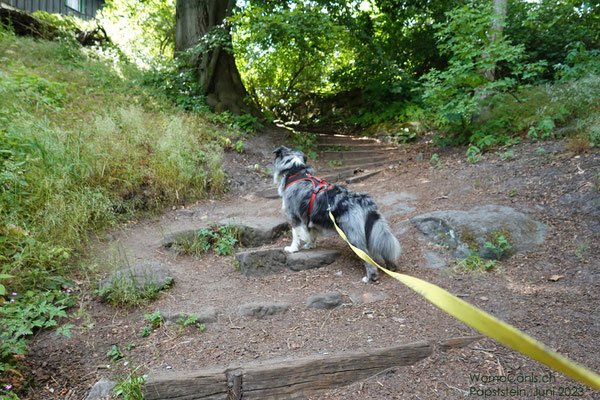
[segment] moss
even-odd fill
[[[477,238],[475,232],[470,228],[466,226],[463,226],[460,231],[460,235],[459,238],[462,242],[466,243],[470,250],[475,252],[479,251],[480,245],[477,240]]]

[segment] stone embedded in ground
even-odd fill
[[[366,304],[384,300],[389,296],[387,293],[379,291],[366,291],[364,292],[356,292],[350,293],[349,297],[353,303],[362,304]]]
[[[262,277],[274,274],[286,269],[286,262],[287,264],[286,254],[283,249],[258,249],[239,252],[235,254],[235,258],[239,266],[241,271],[245,276],[254,277]]]
[[[339,252],[335,250],[305,250],[294,253],[288,253],[278,247],[274,249],[259,249],[243,251],[236,253],[235,257],[241,271],[245,276],[254,277],[263,277],[287,270],[297,271],[321,267],[330,264],[340,256]]]
[[[446,261],[443,256],[431,250],[423,249],[422,251],[425,261],[425,266],[429,268],[438,269],[444,268],[446,265]]]
[[[509,256],[517,252],[529,250],[543,242],[547,226],[534,220],[510,207],[494,205],[487,205],[474,208],[468,211],[449,210],[437,211],[425,214],[410,219],[422,233],[431,240],[450,249],[454,257],[464,258],[475,252],[481,257],[487,259],[497,259],[497,253],[485,246],[486,241],[496,245],[498,236],[502,235],[508,242],[511,248],[504,252],[503,257]]]
[[[161,242],[161,245],[168,248],[172,247],[176,243],[188,242],[192,242],[196,237],[197,233],[200,229],[192,229],[190,230],[186,230],[182,231],[172,232],[165,234]]]
[[[224,219],[219,221],[219,225],[231,225],[236,227],[240,235],[240,242],[243,246],[250,247],[256,247],[270,243],[282,236],[285,232],[290,230],[290,225],[286,219],[275,217],[253,217],[235,218]]]
[[[308,307],[320,309],[329,309],[337,307],[342,304],[342,295],[338,292],[327,292],[311,296],[307,299],[306,304]]]
[[[85,400],[101,400],[108,399],[112,391],[116,384],[116,382],[106,378],[103,378],[96,382],[88,394]]]
[[[417,199],[417,195],[407,192],[399,192],[401,193],[393,192],[387,192],[384,196],[376,199],[377,203],[386,206],[391,206],[403,202],[415,200]]]
[[[115,285],[132,284],[138,289],[143,290],[149,288],[162,289],[169,285],[173,282],[172,275],[166,265],[158,262],[144,262],[136,265],[130,268],[118,271],[114,273],[109,277],[99,282],[99,287],[101,290]]]
[[[287,254],[287,268],[296,271],[318,268],[330,264],[342,255],[337,250],[311,250],[309,251],[303,251]]]
[[[252,303],[247,303],[240,306],[239,310],[239,314],[243,316],[249,316],[257,318],[262,318],[268,315],[273,315],[282,313],[286,311],[290,308],[290,304],[286,303],[268,302],[254,302]]]
[[[234,217],[221,220],[216,224],[220,226],[227,225],[233,226],[238,230],[240,237],[240,242],[243,246],[250,247],[258,247],[272,242],[280,237],[290,229],[289,223],[285,219],[276,217],[252,217],[236,218]],[[165,247],[172,247],[174,244],[186,241],[193,241],[200,230],[208,228],[210,226],[203,226],[199,228],[167,233],[161,241],[161,245]]]
[[[188,313],[171,313],[167,312],[162,314],[164,320],[173,323],[177,323],[181,320],[186,321],[191,315],[195,315],[195,323],[199,323],[204,324],[209,323],[213,323],[217,322],[217,310],[213,307],[207,307],[196,312]]]

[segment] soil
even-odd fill
[[[245,361],[319,354],[427,340],[438,342],[452,337],[472,335],[478,333],[443,312],[392,278],[382,276],[377,284],[363,284],[363,265],[336,235],[321,239],[317,247],[338,249],[343,257],[321,269],[282,273],[263,278],[246,278],[233,267],[232,258],[206,254],[200,257],[178,256],[159,246],[164,233],[201,226],[232,216],[282,216],[279,199],[264,199],[259,193],[273,187],[270,177],[260,171],[269,169],[271,151],[285,139],[281,132],[270,131],[249,139],[242,154],[225,154],[230,190],[220,198],[208,199],[150,220],[134,222],[101,238],[93,252],[99,275],[81,284],[81,302],[68,322],[76,325],[69,340],[50,331],[39,333],[30,344],[26,365],[38,386],[28,394],[30,399],[82,399],[98,379],[125,376],[132,367],[140,373],[163,370],[184,371]],[[426,141],[398,148],[396,159],[381,173],[349,187],[355,191],[368,192],[375,198],[403,246],[401,271],[432,282],[526,332],[567,357],[600,372],[600,150],[590,148],[576,155],[565,141],[524,142],[512,148],[514,157],[503,160],[498,153],[488,153],[474,165],[465,161],[465,149],[437,149]],[[600,394],[486,338],[463,348],[444,351],[438,347],[430,357],[410,367],[394,368],[364,381],[312,397],[318,399],[459,399],[469,395],[476,397],[533,397],[536,389],[544,392],[546,398],[559,398],[559,388],[570,388],[574,398],[600,399]],[[465,272],[453,268],[454,262],[445,250],[426,241],[408,219],[426,212],[444,209],[465,209],[488,204],[508,205],[549,226],[544,243],[529,252],[516,254],[489,272]],[[155,301],[140,309],[115,308],[101,302],[89,287],[116,265],[123,267],[142,261],[161,261],[170,267],[175,283]],[[154,311],[193,313],[209,306],[218,309],[218,322],[207,324],[205,333],[191,327],[164,325],[145,338],[140,333],[146,324],[142,314]],[[240,304],[255,301],[284,301],[292,304],[288,312],[259,319],[238,316]],[[306,298],[312,295],[337,290],[344,296],[344,306],[333,310],[318,310],[305,307]],[[424,257],[424,249],[438,252],[447,264],[446,268],[431,268]],[[515,382],[478,383],[473,380],[475,375],[512,377]],[[127,357],[112,363],[106,356],[114,344],[120,347]],[[523,390],[514,395],[482,391],[493,388]],[[269,246],[283,247],[291,242],[288,236]],[[428,161],[437,152],[442,167]],[[392,191],[402,203],[386,201]]]

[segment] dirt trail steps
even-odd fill
[[[376,139],[336,134],[317,134],[317,160],[308,162],[314,167],[318,177],[325,179],[328,183],[350,184],[362,181],[380,173],[388,166],[399,162],[398,147],[392,144],[382,142]],[[273,188],[262,193],[263,198],[278,198],[277,189]]]

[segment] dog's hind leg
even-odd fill
[[[316,247],[316,242],[318,237],[319,231],[318,229],[309,227],[308,230],[309,237],[307,242],[306,243],[303,247],[305,249],[312,249]]]
[[[366,262],[364,262],[365,267],[366,271],[366,276],[362,278],[363,282],[366,283],[374,282],[378,280],[379,275],[377,267],[374,266]]]

